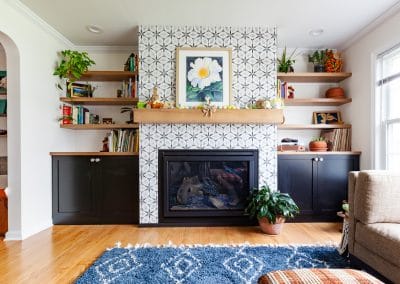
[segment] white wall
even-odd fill
[[[6,235],[7,239],[17,239],[24,238],[51,226],[51,158],[49,154],[50,149],[68,150],[73,138],[68,132],[60,129],[56,118],[59,114],[58,107],[59,103],[55,85],[56,79],[51,75],[55,66],[57,51],[68,48],[68,43],[57,38],[54,33],[50,32],[34,21],[28,11],[21,10],[17,1],[0,0],[0,41],[4,46],[7,58],[8,83],[8,118],[9,188],[9,231]]]
[[[351,121],[353,128],[353,132],[352,145],[353,149],[362,150],[360,169],[369,169],[373,168],[373,141],[374,137],[373,132],[374,125],[373,120],[373,116],[374,76],[374,68],[376,55],[397,44],[400,43],[399,30],[400,32],[400,12],[399,12],[384,22],[379,26],[345,50],[344,55],[345,65],[345,69],[353,73],[352,77],[344,82],[345,90],[352,97],[353,102],[344,107],[344,119]]]

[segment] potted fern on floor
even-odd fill
[[[257,217],[261,230],[265,233],[273,235],[277,235],[281,232],[283,224],[287,218],[292,218],[299,213],[299,208],[291,197],[286,193],[282,193],[278,191],[272,191],[269,187],[264,185],[258,189],[253,190],[249,198],[249,203],[245,211],[252,218]]]

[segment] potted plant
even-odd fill
[[[96,63],[91,59],[90,59],[87,52],[83,52],[68,50],[61,51],[61,58],[62,56],[61,62],[57,66],[53,74],[54,75],[59,76],[60,79],[64,79],[68,80],[67,86],[67,90],[69,90],[72,83],[80,79],[83,73],[87,71],[89,67]],[[57,84],[57,87],[62,90],[61,84]]]
[[[309,142],[309,150],[312,151],[322,152],[327,151],[328,147],[327,143],[324,137],[318,137]]]
[[[252,218],[257,217],[262,231],[267,234],[276,235],[280,233],[284,222],[285,222],[286,218],[292,218],[299,213],[299,208],[290,196],[286,193],[282,193],[278,191],[272,191],[268,186],[264,185],[259,188],[252,191],[249,199],[249,203],[245,210]]]
[[[295,62],[294,58],[293,60],[292,58],[296,50],[296,49],[292,52],[290,56],[287,57],[286,52],[286,47],[285,47],[282,53],[282,57],[277,59],[278,65],[278,72],[286,72],[284,73],[290,72],[294,72],[294,70],[293,66]]]
[[[308,55],[308,61],[314,64],[314,72],[325,72],[325,64],[327,57],[326,52],[327,54],[327,50],[317,50],[312,53],[313,54]]]

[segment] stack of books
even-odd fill
[[[135,129],[116,129],[118,130],[113,130],[109,133],[108,138],[108,146],[109,152],[138,152],[139,150],[139,135],[137,130]]]
[[[99,116],[94,114],[90,113],[88,109],[82,106],[71,106],[63,104],[61,107],[61,118],[60,123],[63,124],[95,124],[99,122]]]
[[[325,138],[327,142],[328,146],[328,151],[351,151],[351,129],[331,129],[329,130],[322,130],[320,136]]]
[[[305,147],[300,145],[298,145],[298,139],[288,138],[283,138],[278,146],[278,151],[305,151]]]

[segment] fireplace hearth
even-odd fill
[[[174,225],[237,225],[250,224],[248,217],[244,215],[244,210],[247,204],[247,198],[252,188],[257,187],[258,179],[258,150],[159,150],[159,224]]]

